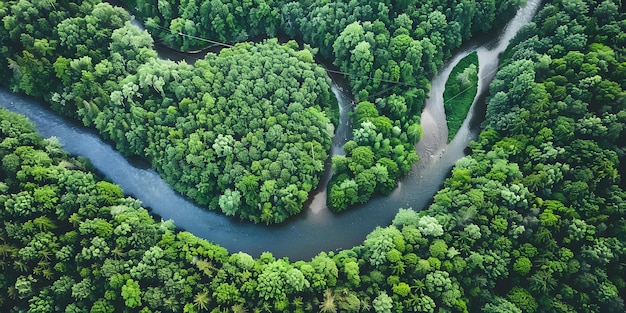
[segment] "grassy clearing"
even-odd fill
[[[477,86],[478,78],[477,74],[478,64],[478,57],[476,52],[473,52],[458,62],[458,63],[453,69],[445,85],[444,98],[444,105],[449,132],[448,138],[448,142],[452,140],[458,131],[466,117],[468,112],[477,92]]]

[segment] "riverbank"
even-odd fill
[[[178,227],[227,248],[230,252],[243,251],[258,257],[263,251],[270,251],[277,257],[287,256],[293,260],[309,259],[322,251],[328,251],[360,245],[368,234],[379,225],[389,225],[400,208],[422,209],[428,205],[457,160],[465,155],[464,150],[468,143],[476,137],[480,131],[465,124],[475,115],[473,108],[455,139],[447,146],[444,138],[440,146],[417,148],[422,153],[433,152],[413,166],[413,170],[400,182],[398,187],[387,197],[376,197],[366,204],[358,206],[351,211],[340,214],[322,214],[318,211],[308,210],[288,220],[285,224],[269,227],[235,221],[220,214],[204,210],[173,191],[154,170],[137,168],[132,165],[109,145],[88,129],[69,123],[43,107],[35,100],[3,90],[0,94],[0,98],[9,110],[25,115],[34,122],[39,133],[45,137],[56,136],[66,150],[75,155],[81,155],[90,159],[93,165],[129,194],[138,198],[155,213],[166,219],[172,219]],[[500,37],[494,39],[498,44],[488,43],[483,50],[479,49],[480,69],[479,95],[485,95],[487,87],[497,68],[497,57],[513,35],[534,13],[535,8],[526,6]],[[435,88],[431,88],[431,102],[426,105],[423,115],[430,114],[435,110],[443,110],[442,100],[436,102]],[[451,59],[456,60],[469,51],[461,51]],[[447,76],[439,78],[441,87],[445,83]],[[422,140],[419,144],[426,144],[429,140]],[[440,74],[445,73],[448,69],[441,69]],[[445,121],[445,115],[437,121]]]

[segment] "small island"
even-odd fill
[[[444,105],[448,127],[448,142],[452,140],[461,126],[467,115],[477,93],[478,81],[478,54],[474,52],[461,59],[453,69],[446,82],[444,94]]]

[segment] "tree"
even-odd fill
[[[410,300],[409,301],[409,308],[416,312],[426,312],[431,313],[435,312],[436,307],[437,307],[434,301],[430,296],[426,295],[416,296],[418,295],[412,295]]]
[[[112,205],[117,203],[117,200],[123,197],[123,193],[120,187],[111,183],[101,181],[96,184],[96,188],[99,198],[103,202],[108,205]]]
[[[529,278],[530,286],[531,290],[537,293],[546,293],[551,291],[555,289],[557,284],[556,280],[553,278],[552,273],[542,270],[537,272]]]
[[[92,295],[92,294],[95,289],[95,285],[94,287],[91,277],[88,277],[83,279],[71,287],[71,294],[74,299],[78,300],[82,300],[89,299]]]
[[[33,221],[34,225],[38,227],[40,231],[48,231],[56,228],[56,226],[54,222],[49,218],[45,216],[41,216],[39,217],[34,219]]]
[[[507,295],[507,300],[514,304],[519,308],[525,312],[530,312],[530,313],[534,312],[538,309],[538,305],[534,297],[525,289],[518,287],[514,287]]]
[[[481,312],[490,313],[501,312],[522,313],[522,310],[516,306],[512,303],[503,298],[497,297],[490,302],[484,305]]]
[[[358,200],[358,186],[356,182],[352,179],[344,179],[340,184],[336,184],[332,185],[329,195],[329,202],[330,208],[336,211],[342,211],[346,209],[351,205],[356,203]]]
[[[287,270],[287,266],[284,261],[279,260],[268,264],[259,276],[258,279],[257,291],[259,292],[259,296],[266,300],[272,300],[276,301],[286,297],[285,279],[284,274]]]
[[[54,306],[54,302],[53,298],[49,295],[49,291],[44,289],[39,294],[32,297],[29,301],[29,312],[48,312],[52,311]]]
[[[359,287],[361,280],[359,273],[360,275],[360,269],[357,262],[351,261],[346,263],[345,262],[343,270],[347,278],[349,284],[350,284],[355,287]]]
[[[520,257],[522,258],[517,259],[514,264],[513,266],[513,270],[519,274],[524,276],[528,274],[530,271],[532,267],[532,263],[531,263],[530,259],[529,259],[525,257]]]
[[[440,239],[435,239],[432,243],[429,248],[430,255],[431,255],[436,258],[443,259],[445,255],[448,251],[448,247],[445,241],[444,241]]]
[[[335,262],[324,252],[322,252],[316,256],[311,260],[310,265],[304,266],[300,268],[305,277],[310,283],[311,287],[318,292],[321,292],[327,288],[335,287],[338,281],[338,277],[339,271]]]
[[[364,242],[364,246],[368,251],[369,261],[372,266],[376,266],[381,265],[387,261],[387,253],[395,247],[394,238],[397,236],[401,236],[400,232],[393,226],[388,226],[390,227],[384,228],[377,227],[373,232],[369,234]]]
[[[109,302],[105,299],[102,299],[102,298],[95,301],[90,310],[90,313],[111,313],[115,312],[115,307]]]
[[[125,306],[132,309],[138,307],[142,305],[141,298],[142,293],[138,282],[131,279],[126,280],[126,284],[121,287],[121,295],[124,300]]]
[[[353,158],[351,159],[352,163],[349,165],[353,171],[358,173],[360,168],[365,169],[370,168],[374,163],[374,154],[371,148],[367,146],[359,146],[352,150],[351,157]]]
[[[238,288],[234,284],[230,284],[222,283],[217,287],[213,293],[213,297],[217,302],[217,303],[221,305],[228,304],[235,304],[241,299],[240,294]],[[208,293],[202,292],[197,295],[196,298],[205,302],[205,307],[209,300]],[[206,310],[206,308],[203,309]]]
[[[285,274],[285,280],[287,287],[287,291],[290,293],[295,293],[302,292],[311,285],[304,275],[298,268],[293,268],[288,270]]]
[[[219,203],[220,207],[225,214],[231,216],[235,215],[240,208],[241,200],[241,195],[239,191],[235,190],[227,189],[222,196],[219,197]]]
[[[108,47],[112,53],[118,53],[128,61],[133,61],[141,57],[145,57],[140,54],[140,50],[143,48],[152,48],[153,41],[151,36],[146,32],[141,31],[136,27],[129,24],[125,26],[114,30],[111,36],[111,43]],[[142,61],[147,61],[155,57],[154,51],[150,54],[148,54],[149,58],[146,58]]]
[[[209,293],[205,291],[201,292],[197,293],[195,297],[193,299],[194,304],[198,307],[198,309],[205,311],[210,307],[208,306],[210,301],[209,297]]]
[[[371,51],[371,47],[370,42],[362,41],[357,44],[351,52],[350,61],[350,73],[366,77],[370,76],[373,69],[374,60],[374,56]],[[364,81],[357,81],[358,82],[352,85],[355,90],[361,90],[370,82]]]
[[[425,215],[417,221],[417,226],[421,233],[428,236],[432,236],[437,237],[443,235],[443,228],[435,218],[431,216]]]
[[[378,110],[374,104],[370,102],[366,101],[358,102],[358,105],[354,108],[353,115],[353,119],[356,124],[360,125],[364,122],[371,119],[379,116]]]
[[[363,203],[367,202],[376,189],[377,184],[377,180],[375,175],[370,168],[361,172],[356,175],[355,181],[358,186],[358,192],[359,196],[358,198],[358,202]]]
[[[29,297],[32,296],[33,292],[33,288],[32,284],[37,282],[37,280],[31,276],[25,277],[27,276],[19,276],[16,281],[14,287],[14,288],[17,292],[17,294],[19,298],[24,299]]]
[[[320,302],[320,312],[327,313],[336,313],[337,311],[337,305],[335,302],[335,296],[332,291],[331,289],[326,289],[324,293],[324,298],[322,302],[321,304]]]
[[[392,298],[387,295],[386,292],[381,292],[373,301],[373,306],[375,310],[375,312],[380,313],[392,313],[391,309],[393,308],[393,302]]]
[[[400,283],[396,285],[394,285],[392,289],[394,294],[404,297],[408,296],[410,292],[410,286],[407,284],[403,282]]]
[[[335,58],[335,64],[341,66],[343,69],[350,53],[350,52],[354,50],[357,45],[362,42],[365,38],[365,33],[362,26],[359,22],[354,22],[346,27],[337,38],[333,44],[333,50]]]

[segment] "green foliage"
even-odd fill
[[[446,112],[446,119],[448,126],[448,141],[452,140],[461,126],[473,102],[478,90],[478,56],[476,52],[472,52],[460,60],[453,68],[446,82],[444,94],[444,108]]]
[[[471,147],[473,155],[460,160],[429,208],[421,212],[401,210],[391,226],[374,230],[361,245],[338,253],[321,253],[310,261],[289,262],[266,253],[256,260],[243,253],[229,255],[224,249],[155,220],[133,200],[123,198],[120,189],[68,164],[81,164],[60,151],[54,140],[42,140],[25,120],[0,110],[0,156],[2,160],[0,195],[0,251],[2,306],[15,311],[115,312],[127,310],[158,311],[245,311],[255,309],[274,312],[333,311],[512,312],[561,311],[624,312],[624,206],[626,194],[620,181],[624,147],[624,16],[613,1],[548,3],[514,41],[505,65],[492,84],[485,131]],[[54,85],[58,89],[56,109],[98,125],[133,151],[143,152],[145,131],[139,125],[158,125],[160,140],[153,150],[189,164],[207,161],[187,156],[219,146],[210,156],[231,167],[210,170],[220,177],[210,188],[226,187],[210,201],[216,207],[227,189],[239,191],[242,205],[281,196],[285,203],[301,197],[290,177],[300,158],[278,151],[276,134],[284,133],[290,118],[317,116],[303,101],[291,101],[288,109],[265,119],[266,133],[240,136],[233,131],[218,131],[229,116],[205,112],[208,107],[228,108],[227,96],[215,97],[200,86],[202,97],[186,88],[199,81],[184,64],[159,66],[151,52],[126,41],[133,31],[121,29],[114,37],[119,50],[107,57],[114,30],[97,37],[96,24],[119,24],[127,15],[97,1],[84,1],[79,5],[62,3],[17,1],[0,3],[5,32],[0,32],[0,41],[19,52],[11,57],[7,48],[0,51],[12,71],[0,75],[17,89],[35,95]],[[284,17],[292,23],[288,31],[309,38],[330,55],[335,39],[323,35],[330,29],[337,35],[356,20],[363,30],[363,40],[343,42],[359,48],[359,64],[369,65],[366,41],[375,58],[371,69],[384,79],[407,79],[416,71],[435,72],[442,39],[452,47],[458,38],[447,31],[456,30],[464,39],[514,9],[518,1],[460,2],[444,14],[428,3],[418,8],[410,1],[399,1],[393,9],[415,7],[397,15],[385,3],[361,5],[330,2],[304,9],[300,3],[285,5]],[[359,136],[345,151],[359,158],[339,160],[344,171],[335,181],[350,203],[363,200],[372,187],[364,182],[376,180],[376,186],[392,181],[405,172],[413,147],[402,142],[404,123],[379,119],[417,110],[417,106],[399,89],[395,96],[373,101],[379,116],[366,103],[357,115]],[[190,0],[177,7],[163,1],[155,14],[169,16],[173,28],[190,32],[195,25],[189,22],[202,5]],[[233,65],[233,74],[220,72],[212,62],[266,46],[243,45],[199,63],[203,79],[224,82],[219,75],[248,75]],[[34,63],[33,57],[51,57],[55,45],[70,52],[62,57]],[[235,18],[226,16],[225,20],[214,18],[216,27],[236,29]],[[196,119],[212,125],[200,133],[186,133]],[[303,152],[323,153],[323,143],[301,146]],[[272,10],[259,4],[256,16],[275,16]],[[249,173],[233,160],[253,159]],[[103,77],[110,75],[126,77],[107,86]],[[181,39],[170,33],[170,40],[193,46],[192,39]],[[352,12],[355,20],[333,18],[340,12]],[[198,109],[193,119],[182,121],[182,112],[192,111]],[[180,162],[161,166],[179,174]],[[273,161],[264,165],[252,147]],[[61,42],[54,25],[60,25],[67,42]],[[376,48],[390,42],[389,56]],[[401,58],[418,60],[412,70]],[[307,94],[295,92],[294,99],[306,100]],[[168,149],[161,141],[182,143]],[[144,1],[136,1],[143,10],[152,7]],[[116,104],[114,110],[105,105],[108,98]],[[265,215],[270,222],[274,213],[268,208]],[[267,134],[273,141],[254,140]],[[40,21],[33,10],[48,16]],[[292,48],[268,43],[277,50]],[[138,93],[147,98],[140,107]],[[289,184],[277,188],[280,179]]]
[[[507,295],[507,299],[525,312],[534,312],[538,309],[538,305],[535,300],[533,296],[526,290],[522,288],[518,287],[514,287]]]
[[[428,90],[428,78],[433,76],[453,50],[474,33],[488,30],[512,16],[518,4],[517,1],[476,3],[472,1],[435,2],[417,6],[408,1],[398,4],[380,1],[374,3],[359,1],[346,2],[310,1],[304,3],[284,0],[239,2],[185,1],[166,1],[168,2],[127,1],[128,7],[136,9],[149,31],[169,46],[185,51],[206,47],[205,38],[232,43],[263,35],[271,37],[281,31],[314,47],[296,53],[298,59],[309,63],[312,59],[311,51],[316,52],[329,59],[343,71],[349,73],[349,82],[358,102],[370,103],[355,111],[356,127],[369,120],[376,126],[378,134],[355,140],[360,146],[369,147],[375,152],[374,165],[384,159],[393,161],[394,165],[385,165],[389,171],[396,172],[389,167],[399,168],[399,172],[374,184],[364,184],[365,178],[357,179],[357,175],[368,168],[345,168],[338,166],[337,175],[347,174],[357,182],[358,195],[356,200],[338,187],[344,181],[338,179],[329,185],[328,202],[332,210],[343,211],[353,204],[367,201],[374,193],[389,193],[396,184],[396,180],[407,173],[418,158],[412,147],[421,136],[419,117],[423,101]],[[263,220],[267,222],[277,218],[276,212],[264,212]],[[388,131],[394,126],[394,133]]]
[[[391,310],[393,307],[393,302],[392,298],[388,296],[385,292],[383,292],[377,296],[373,301],[373,307],[376,313],[388,313],[392,312]]]
[[[255,222],[278,223],[299,212],[309,192],[317,185],[330,147],[329,118],[336,104],[330,93],[330,80],[320,66],[315,65],[293,44],[279,45],[276,39],[257,44],[240,44],[217,55],[211,54],[193,66],[158,59],[150,35],[129,24],[129,14],[121,8],[97,1],[81,6],[66,2],[53,5],[38,3],[26,14],[28,0],[17,5],[5,5],[0,13],[8,30],[19,29],[19,22],[29,25],[22,36],[12,32],[0,38],[5,48],[0,59],[10,61],[13,74],[5,83],[12,88],[47,100],[57,112],[81,120],[85,125],[95,127],[103,137],[114,142],[117,149],[128,155],[136,155],[148,159],[175,189],[208,208]],[[208,26],[205,22],[193,21],[201,12],[211,16],[212,5],[196,3],[172,10],[170,3],[160,3],[158,12],[167,12],[168,27],[177,33],[195,33],[196,25]],[[278,17],[271,1],[240,9],[240,16],[251,14],[251,23],[260,27],[261,33],[276,28],[277,20],[259,24],[258,18]],[[198,41],[190,38],[181,39],[168,33],[166,42],[191,46]],[[268,181],[274,184],[262,201],[258,196],[260,187]],[[110,197],[118,191],[98,186],[102,197]],[[234,27],[232,16],[222,16],[222,22]],[[16,159],[9,155],[3,164],[12,167]],[[40,15],[52,18],[52,24],[36,18]],[[148,8],[144,2],[136,4],[140,8]],[[242,28],[235,37],[245,36]],[[147,21],[148,29],[155,22]],[[25,21],[18,21],[24,15]]]
[[[141,305],[141,292],[140,287],[138,282],[131,280],[133,279],[128,279],[125,285],[121,286],[121,294],[125,304],[129,308],[135,308]]]
[[[519,313],[524,312],[512,303],[502,298],[497,297],[493,301],[488,303],[483,307],[481,311],[486,313],[507,312],[515,313]]]
[[[56,111],[96,128],[105,139],[112,140],[123,153],[147,158],[176,190],[209,208],[255,222],[278,223],[300,211],[307,194],[317,185],[330,147],[329,120],[335,120],[336,107],[329,91],[329,81],[322,69],[312,63],[317,52],[333,61],[340,69],[349,73],[349,82],[358,100],[375,103],[378,114],[359,114],[358,119],[371,122],[377,129],[374,137],[357,141],[360,146],[371,148],[375,155],[372,164],[382,164],[391,175],[373,183],[360,167],[341,169],[336,175],[347,174],[357,182],[357,200],[341,201],[342,192],[329,192],[329,205],[337,211],[367,201],[375,193],[388,193],[418,158],[412,147],[421,135],[418,116],[428,88],[428,81],[455,48],[477,31],[485,31],[503,22],[514,13],[517,3],[480,5],[471,1],[437,2],[422,6],[396,5],[383,1],[377,3],[312,1],[304,3],[281,0],[261,1],[129,1],[128,5],[160,43],[185,51],[206,48],[206,38],[233,43],[259,36],[273,37],[280,32],[308,42],[300,52],[295,41],[279,47],[274,39],[255,45],[243,43],[199,61],[193,66],[157,60],[151,36],[128,23],[130,15],[120,8],[96,1],[85,5],[36,3],[28,14],[28,0],[5,6],[1,14],[8,33],[0,38],[5,47],[0,58],[13,72],[4,75],[10,88],[48,100]],[[246,174],[257,176],[259,182],[276,181],[275,191],[266,201],[259,199],[257,186],[248,186],[248,193],[238,188]],[[240,204],[230,195],[227,190],[242,192]],[[51,17],[45,21],[38,20],[38,16]]]
[[[513,269],[514,271],[521,275],[525,275],[529,273],[532,267],[532,264],[530,260],[526,257],[521,257],[514,262]]]

